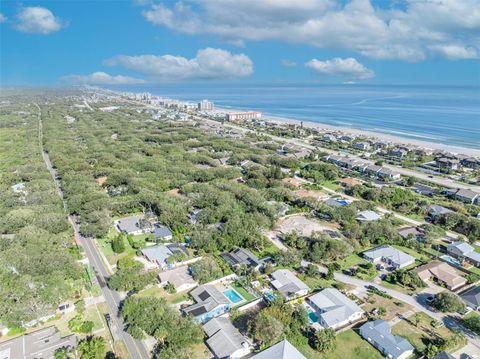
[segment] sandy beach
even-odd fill
[[[370,138],[370,139],[393,143],[400,145],[415,146],[427,149],[442,150],[457,154],[462,154],[470,156],[480,156],[480,149],[476,149],[426,141],[413,139],[369,130],[358,129],[354,128],[329,125],[317,122],[287,118],[279,116],[268,115],[262,114],[262,120],[282,124],[298,124],[302,121],[304,127],[314,128],[323,132],[337,132]],[[216,111],[225,113],[230,112],[245,112],[245,110],[239,110],[228,108],[216,107]]]

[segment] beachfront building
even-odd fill
[[[387,322],[383,320],[374,320],[366,323],[360,327],[360,335],[378,350],[386,357],[392,359],[404,359],[413,354],[414,348],[405,338],[391,334],[391,329]]]
[[[214,108],[213,102],[211,102],[205,99],[205,100],[200,101],[197,106],[197,109],[201,111],[212,111]]]
[[[400,269],[410,265],[415,262],[415,258],[389,245],[383,245],[364,252],[363,257],[367,260],[373,263],[378,263],[382,262],[397,269]]]
[[[210,349],[215,358],[224,359],[222,358],[238,359],[248,355],[251,351],[251,346],[247,339],[234,327],[228,318],[224,317],[219,317],[210,320],[205,324],[202,327],[207,337],[206,344]]]
[[[307,300],[307,305],[315,311],[315,317],[318,318],[318,323],[324,328],[328,328],[336,330],[355,322],[362,318],[364,311],[355,303],[335,288],[327,288],[311,296]]]
[[[243,120],[253,120],[260,119],[262,114],[260,113],[262,112],[231,112],[226,114],[226,118],[228,121]]]

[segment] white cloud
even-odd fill
[[[163,80],[211,79],[219,79],[238,78],[248,76],[253,73],[253,65],[251,60],[244,54],[234,54],[222,49],[206,48],[198,51],[195,57],[191,59],[179,56],[167,55],[146,55],[130,56],[122,55],[103,61],[106,66],[122,66],[128,69],[141,72],[146,74],[156,81]]]
[[[104,72],[96,72],[86,75],[69,75],[62,77],[62,80],[72,83],[77,84],[84,84],[107,85],[129,85],[140,84],[145,83],[145,80],[121,75],[115,75],[117,76],[110,75]]]
[[[305,66],[315,71],[316,73],[327,76],[337,76],[344,77],[350,79],[360,79],[364,80],[373,78],[375,75],[374,71],[367,68],[362,64],[358,62],[355,58],[332,58],[334,59],[323,61],[313,59],[304,64]]]
[[[296,67],[297,65],[297,63],[293,61],[286,59],[282,59],[281,62],[282,66],[287,67]]]
[[[45,35],[59,30],[67,24],[59,18],[54,16],[54,15],[49,9],[42,7],[24,7],[18,12],[17,16],[17,23],[15,27],[18,31],[29,33],[36,33]]]
[[[420,61],[430,57],[439,56],[456,59],[479,57],[480,43],[478,36],[480,29],[480,0],[405,0],[381,6],[373,6],[369,0],[262,0],[183,0],[179,1],[165,1],[149,5],[142,13],[147,20],[153,24],[173,29],[179,32],[190,34],[216,34],[225,41],[241,44],[246,41],[277,40],[305,44],[321,48],[352,50],[366,57],[384,59],[399,59],[407,61]],[[461,47],[467,51],[458,51]],[[458,47],[456,51],[452,46]]]
[[[1,13],[0,14],[0,23],[2,23],[7,21],[7,17]]]

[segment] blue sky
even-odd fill
[[[73,83],[108,84],[157,84],[177,82],[296,82],[342,83],[349,82],[373,84],[480,85],[480,10],[480,0],[404,0],[390,1],[348,0],[216,0],[152,1],[146,0],[124,1],[26,1],[1,0],[0,5],[0,80],[2,85],[57,85]]]

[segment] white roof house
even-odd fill
[[[405,338],[391,334],[391,330],[387,322],[383,320],[374,320],[366,323],[360,327],[360,335],[378,350],[386,357],[392,359],[404,359],[413,354],[414,348]]]
[[[312,308],[316,310],[316,314],[319,320],[319,324],[326,328],[337,329],[343,327],[360,319],[365,312],[355,303],[335,288],[327,288],[308,298],[308,302]]]
[[[368,210],[366,210],[358,213],[356,219],[359,221],[375,221],[380,219],[381,217],[376,212]]]
[[[371,262],[383,262],[394,267],[398,269],[405,267],[415,262],[415,258],[389,245],[383,245],[364,252],[363,257]]]
[[[271,274],[272,279],[271,284],[274,288],[286,296],[287,299],[290,299],[296,296],[300,296],[305,295],[309,292],[309,287],[303,282],[299,279],[290,271],[286,269],[281,269],[276,271]]]
[[[212,319],[203,325],[203,329],[208,337],[206,343],[214,355],[215,358],[229,358],[234,359],[241,358],[250,353],[251,347],[246,339],[232,324],[228,318],[224,317],[218,317]]]
[[[299,352],[292,344],[285,339],[278,343],[268,348],[256,355],[250,359],[306,359],[306,357]]]
[[[476,266],[480,266],[480,253],[475,251],[475,250],[471,245],[466,242],[460,241],[455,242],[451,242],[447,247],[448,254],[449,253],[462,260],[466,260],[470,262]]]

